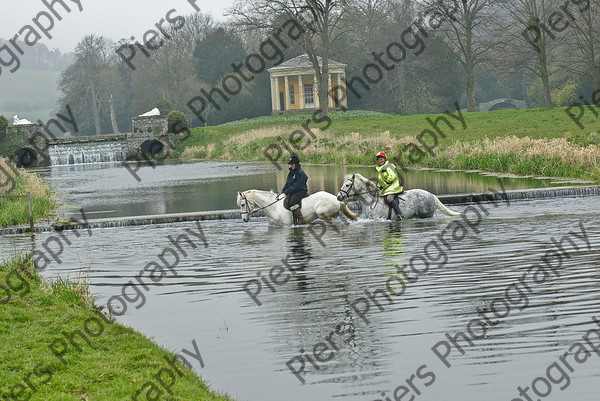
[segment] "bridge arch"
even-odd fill
[[[22,147],[16,152],[17,160],[17,167],[21,168],[36,167],[39,162],[38,154],[34,148],[28,147]]]
[[[145,155],[149,155],[153,156],[164,152],[164,145],[160,140],[156,139],[147,139],[141,144],[140,149],[141,153]]]
[[[479,104],[479,111],[492,111],[509,108],[514,109],[518,108],[519,109],[527,109],[528,107],[526,102],[522,100],[518,100],[510,98],[500,98],[491,101]]]

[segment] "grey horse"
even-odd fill
[[[378,194],[378,189],[375,183],[360,174],[356,173],[346,175],[342,186],[336,197],[340,201],[353,196],[358,196],[362,209],[361,215],[366,218],[388,218],[389,212],[389,207]],[[441,202],[434,194],[422,189],[412,189],[406,191],[399,196],[400,200],[399,205],[405,219],[416,218],[429,218],[433,216],[436,209],[449,216],[457,216],[461,214],[451,210],[441,203]],[[391,213],[391,219],[397,220],[395,213]]]

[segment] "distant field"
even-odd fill
[[[472,113],[462,112],[467,128],[463,129],[460,122],[453,118],[448,119],[455,127],[454,132],[443,123],[439,126],[449,135],[444,139],[440,138],[440,145],[446,145],[458,141],[470,141],[512,135],[537,139],[548,139],[569,136],[587,136],[591,133],[600,131],[600,118],[596,118],[589,110],[580,121],[586,129],[580,130],[565,112],[565,108],[551,108],[549,109],[507,110]],[[432,129],[426,118],[435,119],[440,116],[435,114],[402,116],[368,111],[355,110],[344,112],[330,112],[332,123],[325,131],[331,136],[343,136],[356,133],[363,137],[377,137],[383,134],[399,139],[405,136],[416,136],[426,129]],[[268,116],[237,121],[217,126],[192,129],[192,137],[185,142],[185,147],[216,144],[238,135],[245,136],[251,132],[256,139],[262,139],[259,131],[273,129],[280,131],[282,139],[287,139],[292,131],[302,129],[302,124],[311,118],[311,114],[293,114],[278,116]],[[309,125],[311,129],[324,128],[324,123],[318,124],[311,121]],[[264,138],[274,135],[265,132]],[[456,110],[452,110],[453,115],[457,115]]]
[[[57,103],[58,96],[57,83],[60,73],[59,71],[51,71],[24,69],[21,69],[13,74],[4,72],[0,77],[0,115],[5,115],[12,123],[12,117],[16,114],[21,118],[25,118],[34,121],[40,119],[44,121],[51,115]]]

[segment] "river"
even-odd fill
[[[240,401],[319,400],[394,400],[393,391],[400,400],[511,400],[521,398],[517,386],[543,392],[554,399],[589,400],[597,396],[600,357],[594,353],[583,363],[574,362],[574,350],[568,351],[594,324],[591,317],[600,317],[599,279],[600,197],[585,197],[490,203],[481,204],[482,221],[469,227],[462,219],[443,216],[397,223],[362,220],[348,224],[338,223],[321,232],[321,226],[286,228],[270,226],[264,218],[201,222],[207,245],[187,246],[174,274],[168,274],[158,283],[149,282],[144,304],[138,309],[131,307],[117,321],[130,325],[172,351],[188,347],[193,339],[198,343],[206,367],[196,370],[215,390],[227,392]],[[64,212],[75,215],[81,206],[95,218],[235,208],[235,192],[249,188],[280,189],[285,175],[266,164],[206,162],[193,164],[160,166],[143,170],[139,184],[122,166],[52,168],[45,176],[54,189],[64,192]],[[72,245],[65,248],[61,262],[43,272],[50,277],[86,278],[102,305],[169,245],[168,238],[199,229],[196,222],[177,224],[97,229],[78,238],[71,234]],[[438,194],[470,192],[498,188],[497,178],[475,173],[416,171],[407,173],[407,187],[422,187]],[[311,191],[323,189],[336,193],[347,171],[372,175],[368,168],[306,166]],[[2,256],[39,248],[52,234],[47,233],[34,236],[0,236]],[[243,288],[256,289],[257,273],[267,279],[272,268],[281,265],[284,258],[294,270],[286,284],[262,285],[258,305]],[[560,255],[561,267],[535,275],[532,269],[553,248]],[[385,288],[388,279],[401,276],[398,266],[404,266],[410,282],[392,284],[392,304],[380,293],[369,300],[368,295]],[[547,180],[506,178],[506,189],[562,184]],[[464,354],[448,340],[459,332],[471,333],[479,338],[457,339]],[[511,311],[501,318],[480,310],[502,312],[499,305],[509,305]],[[573,372],[558,360],[567,351]],[[483,328],[471,322],[476,318],[492,321]],[[568,236],[561,252],[552,242]],[[451,350],[447,359],[434,354],[446,351],[446,343]],[[547,367],[557,361],[565,374]],[[451,205],[452,210],[465,211],[469,205]],[[462,221],[462,234],[450,232]],[[528,389],[531,399],[545,398]],[[521,279],[521,299],[514,289]],[[320,343],[328,346],[318,359]],[[291,370],[299,371],[303,361],[305,371],[295,376]]]

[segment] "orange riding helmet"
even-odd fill
[[[387,156],[385,152],[381,151],[376,155],[376,158],[383,157],[387,159]]]

